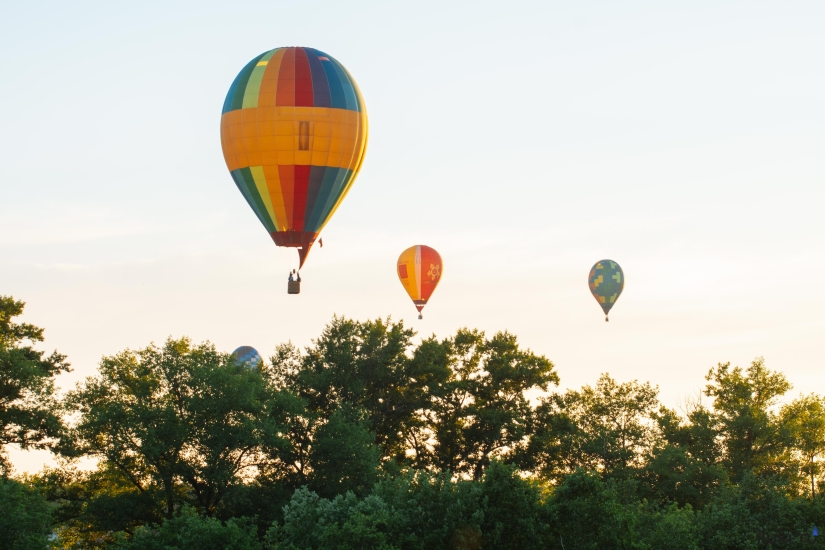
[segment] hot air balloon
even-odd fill
[[[221,120],[221,144],[227,166],[238,188],[277,246],[297,248],[299,256],[299,268],[303,266],[309,250],[350,189],[361,167],[367,145],[367,116],[363,98],[353,78],[339,62],[326,53],[307,47],[284,47],[271,50],[252,59],[235,78],[224,102]]]
[[[443,270],[443,262],[437,251],[425,245],[415,245],[402,252],[397,263],[397,268],[399,279],[419,312],[419,319],[423,318],[421,312],[440,281]]]
[[[613,306],[623,290],[624,282],[624,275],[619,265],[615,262],[611,260],[603,260],[596,263],[590,271],[588,278],[588,284],[591,292],[601,306],[605,314],[605,322],[609,321],[608,317],[608,313]]]
[[[241,346],[231,353],[231,358],[238,364],[247,368],[255,368],[262,364],[262,359],[259,353],[253,347],[247,346]]]

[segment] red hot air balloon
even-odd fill
[[[397,270],[399,279],[419,312],[419,319],[423,318],[421,312],[437,286],[443,273],[443,262],[437,251],[425,245],[415,245],[402,252],[397,263]]]

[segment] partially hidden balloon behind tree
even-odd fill
[[[367,145],[367,116],[363,98],[354,79],[340,63],[328,54],[309,47],[284,47],[271,50],[256,57],[243,68],[230,87],[223,107],[221,121],[221,143],[226,164],[238,188],[277,246],[297,248],[301,267],[311,247],[348,192],[361,167]]]
[[[624,284],[624,275],[620,266],[614,261],[608,259],[597,262],[591,269],[588,278],[588,284],[591,292],[605,313],[605,321],[609,321],[608,314],[622,292]]]
[[[423,245],[415,245],[402,252],[397,263],[397,271],[399,279],[419,312],[419,319],[423,318],[421,312],[437,286],[443,273],[443,262],[437,251],[430,247]]]
[[[231,357],[238,365],[248,368],[252,368],[259,367],[262,363],[262,358],[259,352],[254,348],[250,346],[241,346],[232,352]]]

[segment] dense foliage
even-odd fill
[[[40,550],[49,548],[49,536],[51,532],[51,512],[47,502],[41,493],[22,483],[10,479],[0,478],[0,547],[9,550]]]
[[[22,314],[25,304],[10,297],[0,295],[0,474],[9,469],[5,452],[6,445],[16,444],[23,448],[47,448],[60,434],[62,426],[55,397],[54,376],[69,369],[64,357],[56,352],[48,356],[32,347],[36,343],[43,341],[43,329],[27,323],[15,323],[13,319]]]
[[[67,366],[59,354],[46,358],[30,346],[43,338],[41,329],[10,320],[22,311],[22,303],[4,297],[2,374],[6,387],[17,388],[0,409],[4,444],[37,445],[54,449],[62,465],[25,478],[0,481],[0,545],[4,548],[56,548],[407,549],[737,549],[808,548],[815,525],[825,526],[822,456],[825,451],[825,400],[813,394],[791,399],[789,381],[758,358],[746,369],[721,364],[709,370],[703,395],[680,413],[660,404],[657,387],[633,380],[621,382],[604,373],[593,386],[558,392],[559,377],[551,361],[520,347],[514,335],[462,329],[447,339],[426,338],[415,344],[412,330],[389,320],[360,322],[336,317],[306,350],[285,343],[259,368],[242,367],[208,343],[196,344],[184,338],[104,357],[97,372],[57,401],[53,377]],[[80,457],[96,458],[97,469],[85,472],[72,465]],[[38,422],[25,423],[21,410]]]

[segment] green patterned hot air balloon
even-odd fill
[[[605,314],[605,321],[609,321],[608,317],[608,313],[613,306],[623,290],[624,282],[624,275],[619,265],[615,262],[611,260],[603,260],[596,263],[589,272],[588,283],[591,292],[601,306]]]

